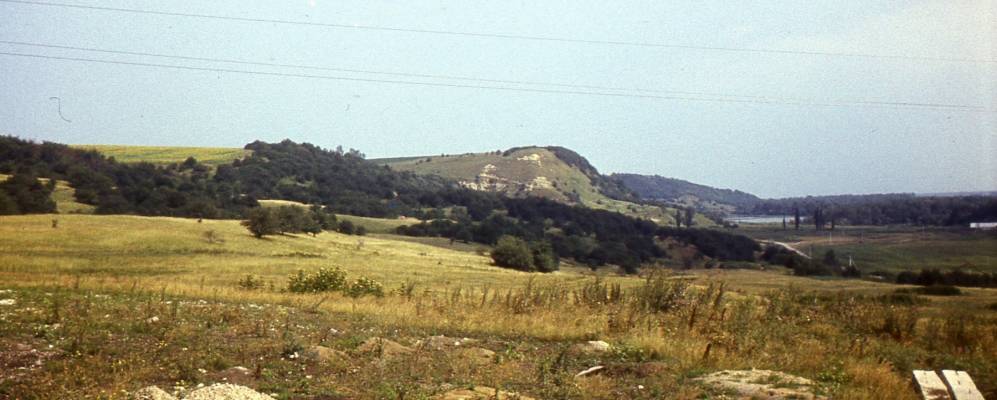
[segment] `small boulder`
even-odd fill
[[[608,343],[604,341],[599,340],[597,341],[589,341],[585,343],[581,343],[577,344],[572,347],[573,352],[579,354],[584,354],[588,355],[605,353],[612,350],[612,346]]]
[[[228,368],[213,375],[213,380],[234,384],[246,384],[251,382],[254,380],[253,373],[250,369],[240,366],[236,366],[234,367]]]
[[[186,395],[182,400],[274,400],[271,396],[263,394],[244,386],[229,384],[215,384],[194,390]]]
[[[495,352],[490,350],[478,347],[469,347],[456,350],[455,356],[461,359],[467,360],[474,364],[482,365],[493,362],[495,356]]]
[[[344,352],[327,347],[318,345],[307,347],[302,353],[302,358],[308,362],[317,363],[326,363],[343,361],[348,359],[348,357]]]
[[[130,394],[130,400],[177,400],[175,397],[159,388],[155,386],[150,386],[138,390]]]
[[[416,347],[438,351],[448,349],[446,348],[465,346],[471,344],[477,343],[478,340],[466,338],[452,338],[441,335],[431,336],[421,340],[416,343]]]
[[[378,337],[372,337],[363,342],[357,349],[358,352],[363,353],[373,353],[384,358],[391,358],[397,356],[410,354],[415,351],[411,348],[390,340]]]
[[[460,389],[452,390],[434,397],[437,400],[533,400],[533,398],[521,395],[517,393],[498,390],[494,388],[483,386],[477,386],[472,389]]]
[[[810,400],[826,399],[813,393],[816,385],[813,381],[800,377],[776,371],[751,369],[753,370],[728,370],[720,371],[697,378],[696,380],[712,388],[736,394],[736,399],[754,399],[777,400],[791,399]]]

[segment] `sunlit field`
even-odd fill
[[[994,395],[997,374],[997,290],[965,288],[960,296],[938,297],[896,292],[897,285],[855,280],[798,278],[782,270],[703,270],[624,277],[607,267],[597,273],[567,264],[554,274],[531,274],[496,268],[481,249],[459,243],[406,241],[392,235],[352,236],[330,233],[253,238],[238,222],[125,216],[37,215],[0,217],[0,298],[13,302],[0,307],[0,347],[26,346],[52,353],[32,373],[0,382],[0,395],[17,398],[127,398],[125,393],[150,384],[172,389],[233,379],[228,368],[241,365],[252,372],[242,382],[279,398],[430,398],[459,387],[486,386],[537,398],[701,398],[721,394],[694,378],[717,370],[757,368],[779,370],[816,381],[816,392],[835,398],[916,398],[908,375],[913,368],[951,368],[969,371],[985,394]],[[351,281],[363,276],[383,284],[384,296],[350,297],[341,292],[302,294],[287,292],[288,277],[300,270],[313,274],[320,268],[341,268]],[[431,335],[473,339],[475,350],[429,349],[416,344]],[[385,337],[413,350],[369,352],[361,343],[373,337]],[[604,339],[612,348],[604,352],[577,351],[576,344]],[[303,357],[310,347],[320,345],[338,351],[333,359]],[[606,372],[579,379],[573,375],[595,365],[607,366]],[[249,289],[239,283],[249,274],[264,284]]]
[[[108,157],[113,157],[119,162],[127,163],[140,162],[147,162],[159,165],[182,163],[189,157],[194,157],[198,162],[213,166],[230,163],[234,160],[242,158],[249,154],[249,150],[237,148],[193,147],[167,146],[84,145],[73,145],[77,148],[98,151]]]

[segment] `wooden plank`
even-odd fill
[[[975,385],[969,374],[963,371],[943,370],[942,375],[948,388],[952,394],[953,400],[985,400],[981,393]]]
[[[951,400],[948,389],[945,384],[937,374],[931,370],[913,370],[914,379],[923,399],[928,400]]]

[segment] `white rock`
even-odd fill
[[[273,400],[273,397],[255,391],[255,390],[242,386],[230,384],[215,384],[210,386],[205,387],[194,390],[184,397],[183,400]]]

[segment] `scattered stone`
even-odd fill
[[[357,349],[358,352],[365,353],[373,353],[379,356],[379,357],[390,358],[401,355],[406,355],[415,351],[411,348],[390,340],[378,337],[372,337],[363,342]]]
[[[343,352],[324,346],[317,345],[306,348],[302,353],[302,358],[309,362],[318,363],[326,363],[347,360],[348,356]]]
[[[130,399],[135,400],[175,400],[177,398],[155,386],[149,386],[136,391],[131,394]]]
[[[147,319],[146,320],[147,323],[155,323],[159,321],[160,320],[158,316],[154,316]]]
[[[437,400],[533,400],[533,398],[521,395],[517,393],[498,390],[494,388],[483,386],[477,386],[472,389],[460,389],[452,390],[434,397]]]
[[[475,364],[487,364],[493,362],[495,356],[495,352],[490,350],[478,347],[469,347],[457,350],[455,355],[460,358],[470,361]]]
[[[464,338],[460,339],[447,337],[442,335],[431,336],[416,343],[416,347],[433,350],[444,350],[450,347],[457,347],[477,343],[478,341],[474,339]]]
[[[609,352],[613,348],[610,344],[604,341],[598,340],[600,341],[589,341],[585,343],[580,343],[573,346],[572,349],[575,352],[581,354],[597,354]]]
[[[776,371],[751,369],[753,370],[725,370],[706,375],[696,379],[708,386],[736,394],[736,399],[753,399],[776,400],[791,399],[812,400],[825,399],[825,397],[815,395],[813,392],[816,385],[813,381],[800,377]]]
[[[14,380],[23,377],[44,366],[45,362],[61,354],[61,350],[54,350],[50,348],[45,350],[39,350],[28,344],[22,343],[16,343],[6,346],[5,343],[0,343],[0,382],[7,380]]]
[[[0,301],[0,306],[12,306],[16,304],[16,300],[14,299],[3,299],[1,300]]]
[[[229,384],[215,384],[206,387],[195,389],[182,398],[185,400],[275,400],[271,396],[263,394],[244,386]]]
[[[217,381],[234,384],[248,384],[254,380],[253,373],[250,369],[240,366],[235,366],[213,374],[212,378]]]
[[[601,371],[605,369],[605,367],[600,365],[601,366],[595,366],[587,369],[576,374],[575,377],[578,378],[584,377]]]

